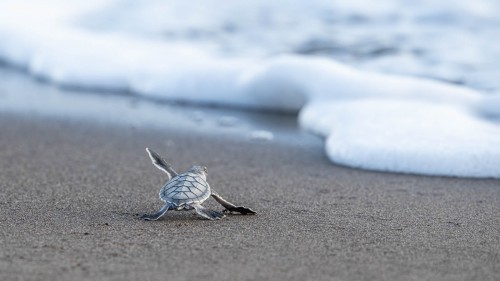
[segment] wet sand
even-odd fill
[[[167,128],[160,129],[41,116],[36,114],[14,114],[0,113],[0,219],[1,227],[0,280],[500,280],[500,181],[435,177],[370,172],[332,165],[324,155],[322,141],[306,134],[296,134],[296,141],[286,145],[280,142],[280,133],[276,134],[275,141],[257,141],[242,137],[222,137],[212,134]],[[152,165],[144,150],[146,145],[167,156],[179,171],[195,164],[206,165],[209,170],[208,181],[222,196],[258,211],[256,216],[229,216],[219,221],[201,220],[191,212],[170,212],[159,221],[151,222],[139,219],[140,215],[157,210],[162,205],[156,194],[166,178]],[[220,206],[210,199],[205,205],[222,211]]]

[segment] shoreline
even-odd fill
[[[19,74],[0,68],[0,74],[4,74],[0,88],[0,231],[3,238],[0,254],[0,279],[53,280],[165,280],[166,276],[181,280],[203,279],[208,280],[494,280],[500,279],[500,180],[410,175],[361,170],[332,164],[324,152],[324,140],[299,129],[295,116],[205,107],[183,106],[151,102],[124,95],[89,95],[37,82]],[[195,164],[208,166],[208,182],[217,192],[229,200],[256,210],[257,216],[230,216],[215,222],[200,220],[191,212],[170,212],[158,222],[147,222],[139,219],[140,215],[157,210],[162,204],[157,194],[165,179],[164,175],[153,166],[145,151],[146,146],[165,156],[179,172]],[[219,210],[223,209],[210,198],[204,205]]]

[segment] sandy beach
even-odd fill
[[[34,1],[0,0],[0,280],[154,280],[365,281],[500,281],[500,61],[499,28],[500,1],[491,0],[465,1],[420,1],[390,0],[373,3],[358,1],[161,1]],[[256,210],[257,215],[229,215],[218,221],[203,220],[193,211],[170,211],[158,221],[144,221],[141,216],[158,211],[164,203],[157,196],[168,177],[153,165],[145,150],[147,146],[167,159],[179,173],[197,164],[208,167],[208,182],[213,190],[231,202]],[[219,212],[224,208],[210,197],[203,205]]]
[[[25,114],[3,112],[0,117],[0,201],[1,223],[0,280],[348,280],[499,280],[500,273],[500,181],[418,176],[364,171],[332,165],[323,154],[322,141],[308,134],[296,133],[297,140],[286,145],[279,143],[280,134],[276,134],[277,141],[257,141],[240,137],[222,137],[183,130],[136,127]],[[200,163],[209,168],[208,180],[212,187],[228,199],[258,211],[256,216],[231,216],[219,221],[201,220],[191,212],[171,212],[159,221],[150,222],[139,219],[140,215],[157,210],[162,205],[156,194],[166,178],[152,166],[144,150],[148,146],[169,157],[179,171]],[[209,199],[207,206],[222,210],[213,200]]]

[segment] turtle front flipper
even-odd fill
[[[157,220],[161,217],[170,209],[171,205],[168,203],[166,203],[157,213],[151,214],[146,214],[140,217],[143,219],[146,220]]]
[[[239,213],[243,215],[254,215],[257,213],[256,212],[249,208],[248,208],[241,206],[237,206],[229,202],[223,198],[217,193],[213,190],[211,192],[211,196],[220,204],[227,209],[223,212],[229,211],[227,212],[235,212]]]
[[[148,148],[146,148],[146,150],[153,164],[154,165],[159,169],[167,174],[169,178],[169,180],[173,177],[177,176],[178,174],[166,160],[164,159],[157,153]]]
[[[212,220],[217,220],[222,218],[226,216],[222,213],[215,211],[209,209],[204,207],[199,203],[194,203],[193,202],[192,207],[194,207],[197,214],[207,219]]]

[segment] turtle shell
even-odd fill
[[[188,172],[174,177],[170,181],[166,183],[160,191],[159,196],[162,201],[166,202],[171,203],[177,206],[188,205],[195,202],[200,203],[204,201],[209,198],[210,194],[210,187],[208,183],[200,175],[196,173],[192,173]]]

